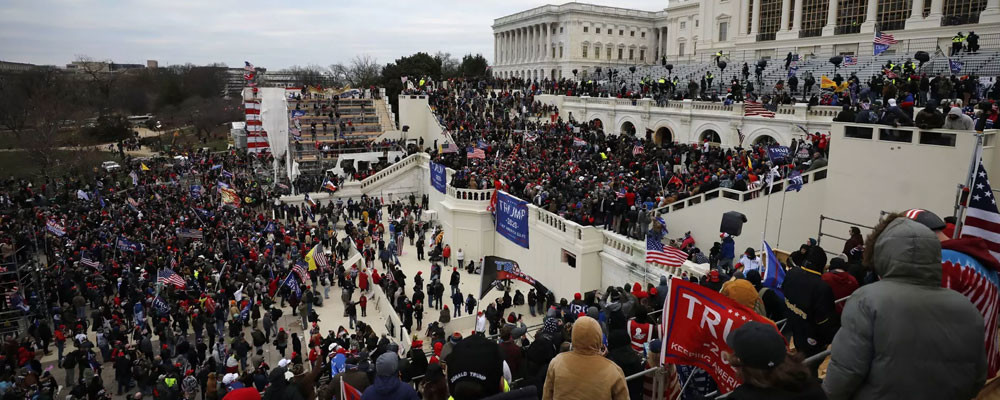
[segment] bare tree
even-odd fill
[[[350,71],[348,67],[341,63],[337,63],[329,65],[330,82],[330,86],[335,87],[342,87],[345,85],[350,83]]]
[[[327,86],[329,85],[327,71],[323,68],[317,65],[309,65],[302,67],[296,65],[289,68],[289,71],[294,78],[297,85],[308,86],[313,86],[320,85]]]
[[[99,116],[104,116],[109,110],[111,95],[113,87],[117,79],[117,75],[113,73],[113,62],[110,60],[97,60],[85,55],[78,55],[76,61],[79,69],[90,79],[91,83],[97,91],[98,95],[97,101],[98,101],[97,107]]]
[[[438,51],[433,57],[441,64],[441,72],[442,78],[446,79],[456,77],[460,75],[461,71],[460,72],[461,63],[456,57],[452,57],[450,53]]]
[[[355,87],[362,88],[372,86],[378,84],[381,76],[381,66],[373,56],[366,54],[358,55],[352,60],[349,69],[349,82]]]

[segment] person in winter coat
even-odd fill
[[[834,299],[837,300],[850,296],[860,286],[855,277],[846,271],[846,264],[843,259],[838,257],[831,260],[828,270],[821,277],[823,281],[829,285],[832,291]],[[835,308],[838,318],[843,310],[845,302],[835,302]]]
[[[614,362],[617,366],[621,368],[625,376],[630,376],[643,370],[643,360],[636,351],[632,349],[629,343],[629,335],[623,330],[613,330],[608,337],[608,349],[607,358]],[[643,397],[642,389],[643,383],[642,379],[636,379],[627,383],[630,400],[641,400]]]
[[[399,358],[395,353],[390,352],[380,355],[376,361],[376,376],[372,385],[366,388],[362,396],[362,400],[419,400],[418,395],[412,386],[403,383],[399,378]]]
[[[900,126],[913,126],[913,121],[898,107],[894,98],[890,98],[887,100],[887,104],[880,117],[879,124],[897,127]]]
[[[804,264],[787,272],[782,288],[785,296],[787,322],[785,333],[791,333],[796,349],[807,357],[823,351],[835,331],[834,321],[830,318],[835,315],[832,289],[820,278],[827,259],[824,250],[818,246],[810,246],[805,256]]]
[[[916,114],[915,121],[915,126],[922,129],[937,129],[942,127],[945,121],[945,117],[939,109],[936,101],[934,101]]]
[[[810,376],[809,369],[804,365],[801,353],[788,354],[783,336],[772,325],[752,320],[742,325],[727,336],[726,341],[733,351],[722,353],[724,357],[742,380],[742,384],[732,391],[729,398],[740,400],[826,400],[823,390]]]
[[[625,400],[630,398],[623,370],[612,361],[602,356],[606,350],[602,345],[602,335],[600,326],[597,321],[585,316],[577,319],[572,328],[572,350],[558,355],[549,364],[543,388],[543,400],[602,399]]]
[[[863,260],[882,279],[857,290],[847,302],[842,318],[842,326],[833,341],[831,358],[823,386],[830,400],[851,399],[908,398],[947,399],[970,399],[976,396],[986,380],[987,363],[984,348],[984,324],[982,316],[966,298],[952,290],[942,288],[941,244],[929,228],[900,214],[890,214],[882,220],[869,236]]]
[[[447,305],[444,305],[440,312],[439,322],[443,325],[448,323],[451,319],[451,315],[450,313]]]
[[[942,126],[943,129],[958,130],[970,131],[974,130],[974,123],[971,117],[963,113],[961,107],[951,107]]]

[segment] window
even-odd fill
[[[644,38],[646,37],[646,32],[641,32],[641,37]]]
[[[686,29],[686,23],[687,22],[684,21],[680,22],[680,29]]]
[[[594,53],[595,53],[595,57],[596,59],[600,59],[600,53],[601,47],[595,46]]]
[[[563,48],[561,45],[559,48],[559,58],[563,58]]]
[[[609,60],[609,62],[612,58],[612,48],[610,47],[608,47],[606,52],[607,56],[607,60]]]
[[[583,27],[583,32],[586,33],[588,32],[588,27],[584,26],[586,27]]]
[[[680,56],[684,56],[685,52],[685,43],[679,43],[679,47],[678,54]]]
[[[758,34],[760,35],[758,40],[775,40],[775,33],[780,29],[781,8],[782,0],[760,0],[761,8],[759,16],[759,27]]]
[[[625,35],[624,34],[624,30],[619,30],[620,37],[621,36]]]
[[[609,28],[607,31],[608,35],[612,35],[613,34],[613,30]]]
[[[722,42],[727,40],[728,34],[728,22],[721,22],[719,25],[719,30],[718,41]]]
[[[587,58],[588,56],[588,46],[586,45],[585,44],[582,48],[582,56],[583,58]]]
[[[644,49],[640,49],[639,57],[640,61],[645,61],[645,51]]]
[[[978,23],[980,14],[986,7],[987,0],[945,0],[943,10],[944,17],[942,23],[944,25],[958,25],[963,24]],[[925,4],[930,3],[930,1],[926,1]]]
[[[560,27],[559,29],[559,33],[563,33],[563,27]]]
[[[867,6],[867,0],[839,0],[838,13],[836,21],[838,30],[834,32],[838,34],[847,33],[856,33],[860,32],[860,25],[866,20]]]
[[[619,48],[618,51],[618,58],[619,60],[623,59],[623,51],[624,49]]]
[[[808,37],[821,36],[823,27],[825,26],[828,14],[829,1],[825,0],[799,0],[803,2],[801,21],[801,37]]]
[[[889,0],[887,1],[880,1],[878,5],[878,25],[881,31],[898,30],[905,29],[905,20],[909,17],[912,7],[912,0]]]
[[[629,49],[629,60],[633,60],[634,58],[634,49]]]
[[[699,27],[699,20],[695,20],[695,26],[696,28]]]
[[[552,48],[552,57],[550,58],[555,58],[556,56],[556,48],[554,45]]]
[[[631,31],[630,34],[631,37],[634,37],[635,35],[635,31]]]
[[[596,29],[595,33],[598,34],[602,33],[601,32],[601,28],[596,28]]]

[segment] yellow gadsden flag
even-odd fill
[[[821,88],[824,89],[833,89],[837,86],[835,82],[826,76],[824,75],[822,76],[821,77]]]
[[[140,166],[141,170],[144,171],[148,171],[151,169],[143,163],[141,163]]]
[[[315,246],[305,255],[304,260],[307,262],[309,271],[312,271],[318,269],[315,260],[315,255],[316,249],[319,245]]]

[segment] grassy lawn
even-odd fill
[[[17,178],[24,178],[40,182],[44,174],[53,177],[67,175],[88,176],[94,173],[95,168],[99,168],[101,163],[108,160],[121,162],[116,153],[92,151],[80,151],[52,150],[54,161],[53,166],[44,169],[36,159],[30,156],[28,152],[22,151],[10,151],[0,152],[0,176],[4,177],[13,176]]]

